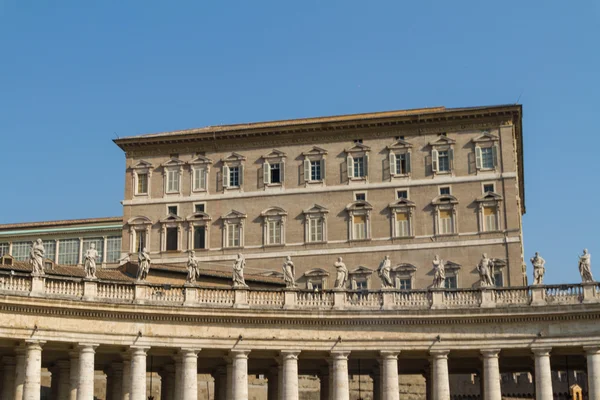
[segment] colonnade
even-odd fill
[[[6,356],[2,358],[3,373],[1,398],[7,400],[40,400],[43,341],[29,340],[16,348],[14,356]],[[52,386],[53,398],[60,400],[94,400],[95,355],[98,344],[90,343],[79,343],[69,354],[69,358],[57,361],[52,370]],[[150,347],[133,346],[121,356],[121,361],[110,363],[107,372],[107,400],[146,400],[147,353]],[[161,367],[161,400],[198,400],[198,358],[199,348],[180,348],[172,363]],[[229,351],[225,359],[225,366],[217,368],[213,375],[215,379],[215,400],[248,400],[248,361],[251,350],[236,350]],[[268,400],[299,400],[299,370],[298,361],[302,350],[281,350],[276,360],[279,365],[270,369],[268,375]],[[331,350],[328,359],[328,368],[321,373],[321,400],[350,400],[349,376],[349,362],[350,350]],[[399,400],[398,367],[400,351],[381,350],[379,354],[379,365],[373,371],[373,390],[374,400]],[[450,400],[450,392],[448,358],[450,349],[434,349],[429,352],[428,400]],[[480,350],[483,372],[482,391],[484,400],[501,400],[500,371],[499,356],[501,348]],[[553,396],[550,357],[552,347],[536,347],[531,349],[534,360],[536,400],[552,400]],[[600,346],[584,347],[587,359],[588,393],[589,399],[600,399]]]

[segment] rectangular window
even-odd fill
[[[66,240],[60,240],[58,263],[61,265],[77,265],[79,257],[79,247],[80,243],[79,239],[70,239]]]
[[[450,289],[456,289],[457,287],[457,278],[454,274],[454,276],[447,276],[445,280],[445,288]]]
[[[166,250],[169,251],[174,251],[178,250],[178,229],[175,227],[171,228],[167,228],[166,231]]]
[[[174,206],[168,206],[167,209],[167,214],[179,215],[178,214],[178,206],[176,205],[172,205]]]
[[[194,228],[194,249],[205,249],[206,247],[206,228],[203,226],[197,226],[195,227]]]
[[[439,213],[439,222],[440,234],[450,234],[454,233],[453,222],[452,211],[450,210],[440,210]]]
[[[441,172],[446,172],[450,171],[450,162],[449,151],[447,150],[443,150],[438,152],[438,170]]]
[[[307,289],[309,290],[318,291],[322,291],[323,289],[323,283],[322,281],[312,280],[307,282]]]
[[[354,194],[355,200],[356,201],[366,201],[367,195],[366,197],[366,192],[358,192]]]
[[[493,183],[491,184],[484,184],[483,187],[483,192],[484,194],[490,192],[495,192],[494,184]]]
[[[112,237],[107,237],[107,256],[106,263],[114,263],[118,261],[120,257],[121,247],[121,237],[117,236]]]
[[[201,204],[195,204],[194,207],[194,212],[198,213],[199,212],[205,212],[205,204],[203,203],[199,203]]]
[[[206,190],[206,186],[207,170],[204,168],[194,168],[193,171],[193,185],[192,190],[195,191],[199,191]]]
[[[56,241],[54,240],[43,240],[43,244],[45,249],[45,258],[50,260],[55,261],[56,249]]]
[[[502,287],[504,286],[503,281],[503,276],[502,272],[499,271],[494,273],[494,282],[496,287]]]
[[[410,278],[406,278],[404,279],[399,279],[398,282],[398,289],[403,290],[411,290],[412,288],[412,281]]]
[[[493,151],[492,147],[489,147],[485,148],[481,148],[481,152],[482,168],[485,169],[493,169],[494,167],[494,162]]]
[[[12,245],[12,255],[16,261],[27,261],[29,258],[30,249],[32,244],[31,242],[14,242]]]
[[[368,287],[367,280],[363,279],[359,280],[355,280],[355,290],[368,290]]]
[[[395,169],[394,173],[397,175],[403,175],[408,173],[408,153],[404,153],[400,154],[395,154]]]
[[[167,193],[178,193],[180,189],[180,175],[179,170],[175,169],[169,169],[171,170],[167,170]]]
[[[137,190],[136,194],[147,194],[148,190],[148,174],[146,173],[138,173],[137,176]]]
[[[396,236],[399,237],[406,237],[410,236],[409,221],[408,213],[402,212],[398,212],[400,213],[396,213]]]
[[[268,244],[282,244],[282,226],[280,220],[272,220],[268,222],[267,228],[268,232]]]
[[[0,257],[2,257],[4,255],[8,255],[9,253],[9,247],[10,247],[9,243],[0,243]]]
[[[82,263],[84,262],[85,258],[85,252],[89,249],[91,244],[93,243],[98,253],[98,258],[97,256],[96,261],[97,263],[101,263],[103,262],[102,257],[103,256],[104,240],[103,238],[92,238],[88,239],[84,239],[83,243],[82,254],[83,260],[82,258]]]
[[[483,209],[484,219],[485,231],[494,231],[498,230],[497,218],[497,214],[496,207],[484,207]]]
[[[309,238],[310,242],[321,242],[324,240],[323,237],[323,220],[320,218],[310,218],[309,221],[309,227],[310,233]]]
[[[358,157],[353,159],[353,177],[357,178],[361,178],[366,176],[365,162],[365,158],[364,156],[362,157]]]
[[[141,230],[137,230],[136,232],[135,230],[135,251],[138,252],[142,251],[146,246],[146,232]]]
[[[316,161],[310,161],[310,180],[313,181],[321,181],[322,179],[322,170],[321,166],[322,160],[318,160]]]
[[[440,195],[450,195],[451,193],[450,187],[439,187]]]
[[[240,225],[238,224],[228,224],[226,225],[227,229],[227,247],[240,247]]]
[[[229,170],[229,186],[232,187],[239,187],[240,177],[240,169],[239,165],[234,167],[230,167]]]
[[[366,216],[364,215],[356,215],[354,216],[353,217],[353,239],[357,240],[366,239],[367,237],[367,233]]]
[[[270,183],[281,183],[281,165],[280,163],[276,163],[274,164],[270,164]]]
[[[403,199],[408,199],[408,191],[406,190],[398,190],[396,191],[397,199],[398,199],[405,198]]]

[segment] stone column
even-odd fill
[[[15,357],[6,356],[2,357],[3,371],[3,376],[1,398],[3,399],[14,400],[15,381],[16,365],[16,361]]]
[[[380,358],[381,368],[381,387],[382,389],[381,394],[382,400],[399,400],[398,366],[398,356],[399,352],[383,351],[380,352],[381,360]]]
[[[69,400],[77,400],[77,390],[79,382],[79,352],[75,351],[72,351],[68,353],[70,358],[69,363],[70,363],[69,374]]]
[[[59,374],[58,386],[57,397],[58,400],[70,400],[70,391],[71,387],[70,382],[70,360],[59,360],[57,363],[57,367]]]
[[[26,371],[25,372],[26,364],[26,351],[25,347],[18,347],[16,350],[16,360],[15,373],[14,392],[13,390],[15,400],[23,400],[23,394],[25,381],[25,377]]]
[[[553,400],[552,378],[551,374],[550,355],[551,348],[547,347],[548,348],[536,348],[532,349],[535,361],[535,386],[536,400]]]
[[[499,365],[499,355],[500,349],[481,350],[483,365],[483,377],[482,379],[484,387],[482,394],[483,400],[502,400],[501,389],[501,385]]]
[[[124,371],[124,367],[123,362],[115,362],[111,363],[112,375],[112,392],[111,396],[112,400],[122,400],[123,387]]]
[[[269,369],[268,380],[268,392],[267,396],[268,400],[279,400],[279,375],[277,366]]]
[[[94,382],[95,372],[94,364],[96,344],[81,344],[78,346],[79,352],[79,374],[77,394],[77,400],[94,400]]]
[[[226,396],[226,400],[232,400],[233,396],[233,366],[231,357],[226,357],[226,379],[227,385]]]
[[[198,400],[197,361],[199,349],[182,349],[181,353],[183,372],[183,395],[182,400]]]
[[[122,385],[121,400],[130,400],[131,390],[131,359],[130,354],[124,354],[123,357],[123,368]]]
[[[588,392],[588,399],[600,399],[600,346],[585,346],[584,349],[586,353],[587,361]]]
[[[284,398],[287,400],[299,400],[298,377],[298,356],[301,351],[290,351],[286,350],[280,352],[283,369],[283,386]]]
[[[349,400],[349,388],[348,365],[348,357],[351,352],[345,351],[332,351],[331,353],[333,373],[333,400]]]
[[[215,389],[214,400],[227,400],[227,371],[226,367],[218,367],[214,373]],[[270,385],[270,379],[268,384]],[[273,399],[276,400],[278,399]]]
[[[330,393],[329,391],[330,387],[330,383],[329,370],[328,367],[326,370],[322,371],[320,375],[319,374],[320,386],[320,400],[330,400]]]
[[[149,347],[131,347],[131,387],[130,400],[146,400],[146,353]]]
[[[431,360],[433,364],[432,371],[432,378],[433,400],[450,400],[449,376],[447,359],[448,359],[449,350],[430,350]]]
[[[249,350],[233,350],[229,353],[232,359],[233,369],[233,375],[232,379],[233,387],[232,400],[248,400],[248,358]]]
[[[175,394],[175,376],[176,374],[175,369],[175,365],[169,364],[165,365],[161,375],[161,400],[174,400]]]
[[[41,341],[33,340],[31,341],[26,341],[26,356],[25,379],[23,394],[23,400],[40,400],[41,392],[41,374],[42,352],[42,347],[45,342]]]
[[[174,356],[175,362],[175,381],[174,396],[174,400],[182,400],[183,390],[182,391],[183,377],[183,367],[181,354],[177,354],[179,355]]]

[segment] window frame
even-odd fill
[[[210,227],[212,219],[206,212],[202,212],[194,210],[194,212],[186,217],[185,220],[187,224],[187,240],[188,244],[187,246],[188,250],[201,251],[210,250]],[[203,227],[205,231],[205,239],[204,248],[195,248],[195,228],[199,227]],[[204,204],[202,203],[194,203],[194,208],[196,204]]]
[[[177,215],[167,214],[167,216],[160,220],[160,227],[161,239],[160,252],[179,252],[183,251],[182,234],[182,227],[184,220],[183,218]],[[168,239],[168,235],[169,229],[174,229],[177,228],[177,244],[176,249],[167,250]]]
[[[246,157],[234,152],[228,157],[222,160],[221,177],[221,184],[224,192],[232,190],[243,191],[244,181],[244,168]],[[231,169],[234,168],[238,168],[238,180],[237,185],[232,185],[232,180]]]
[[[304,226],[305,234],[304,241],[306,244],[323,243],[327,243],[327,215],[330,211],[328,209],[318,204],[314,204],[313,206],[307,209],[303,210],[304,218]],[[316,220],[320,220],[322,224],[322,240],[318,241],[312,241],[311,221],[315,221]]]
[[[302,162],[303,178],[305,187],[309,185],[319,184],[320,185],[325,185],[326,179],[326,160],[327,150],[314,146],[310,151],[304,152],[302,154],[303,158]],[[312,162],[319,163],[320,167],[320,179],[313,179],[312,172]]]
[[[164,185],[163,189],[165,195],[180,195],[182,192],[182,184],[183,168],[185,163],[177,158],[171,158],[166,162],[161,165],[163,172],[163,177]],[[174,181],[176,184],[176,188],[172,187]],[[172,173],[176,175],[173,178],[171,175]]]
[[[133,193],[134,197],[150,197],[151,191],[151,179],[153,167],[151,163],[141,160],[132,167]],[[138,191],[139,181],[138,183],[139,175],[145,174],[147,178],[146,192],[142,193]]]
[[[475,201],[478,206],[478,211],[479,233],[488,233],[501,232],[503,231],[502,222],[502,205],[503,197],[494,192],[486,192],[480,197],[475,200]],[[487,225],[487,218],[485,214],[485,209],[494,207],[496,211],[495,215],[496,223],[496,229],[490,230]]]
[[[350,290],[355,291],[361,291],[363,290],[368,291],[371,287],[371,278],[374,271],[369,268],[364,266],[360,266],[355,269],[348,272],[348,280],[350,283]],[[366,282],[366,288],[362,289],[358,289],[358,282]]]
[[[410,177],[412,170],[412,145],[401,137],[397,137],[394,143],[386,147],[388,151],[388,165],[390,181],[399,178],[403,178]],[[402,155],[405,155],[405,171],[397,172],[398,162],[397,158]]]
[[[414,226],[414,211],[417,204],[407,199],[401,198],[391,203],[388,206],[390,212],[391,222],[391,235],[393,239],[409,239],[415,237]],[[409,235],[403,236],[398,235],[397,217],[397,213],[403,213],[407,214],[408,234]]]
[[[137,216],[129,219],[126,224],[129,228],[129,250],[130,254],[138,253],[138,249],[136,249],[136,245],[138,241],[140,231],[143,232],[145,237],[144,242],[144,247],[149,248],[150,241],[151,237],[151,227],[153,223],[148,217],[142,216]]]
[[[223,249],[239,249],[244,247],[245,243],[245,223],[247,216],[246,214],[232,209],[229,213],[221,217],[222,223],[222,245]],[[239,243],[236,247],[235,245],[231,246],[229,244],[229,231],[232,226],[238,226]]]
[[[447,236],[458,235],[459,232],[457,210],[458,201],[453,195],[440,195],[432,200],[432,205],[434,209],[434,223],[435,229],[434,236]],[[451,218],[452,232],[442,232],[441,215],[441,211],[449,211]]]
[[[454,175],[455,171],[454,162],[454,146],[456,142],[452,139],[444,135],[440,135],[435,141],[429,143],[431,150],[431,155],[430,153],[431,161],[431,170],[433,175]],[[440,171],[439,154],[440,151],[448,151],[448,170]]]
[[[190,173],[190,189],[192,193],[208,193],[208,186],[210,171],[210,167],[213,162],[212,160],[201,155],[197,155],[197,157],[193,160],[188,162]],[[204,183],[203,187],[197,187],[196,182],[197,174],[199,174],[202,173],[203,178],[202,178]]]
[[[263,247],[285,246],[286,242],[286,222],[287,212],[279,207],[271,207],[261,211],[261,216],[263,219]],[[279,230],[279,235],[273,235],[272,228],[273,223]],[[272,241],[272,236],[279,236],[279,242]]]
[[[371,204],[366,201],[355,201],[346,205],[346,210],[348,214],[348,241],[364,241],[371,240],[371,212],[373,208]],[[355,232],[355,226],[354,217],[358,216],[363,216],[365,219],[365,238],[357,238]]]
[[[486,131],[482,131],[481,135],[471,140],[473,144],[473,150],[475,161],[475,173],[497,171],[499,164],[499,160],[500,156],[498,143],[500,138]],[[483,163],[484,159],[483,156],[483,149],[487,149],[491,149],[492,166],[484,166]]]
[[[349,149],[345,149],[346,155],[346,172],[348,183],[359,181],[360,182],[367,182],[369,175],[369,157],[370,147],[367,146],[361,143],[355,143],[355,145]],[[360,159],[362,159],[362,176],[356,176],[355,168],[356,168],[355,162]]]

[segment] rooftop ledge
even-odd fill
[[[546,285],[504,288],[451,289],[407,290],[385,289],[373,291],[360,291],[334,290],[313,291],[293,289],[209,288],[189,284],[183,285],[157,285],[144,282],[126,283],[107,280],[43,276],[0,271],[0,295],[12,295],[51,299],[81,300],[114,305],[121,304],[140,304],[156,306],[215,309],[229,309],[233,308],[257,310],[271,309],[310,310],[341,310],[350,311],[454,309],[476,309],[516,307],[522,309],[530,307],[600,303],[600,283],[595,282],[582,284]]]

